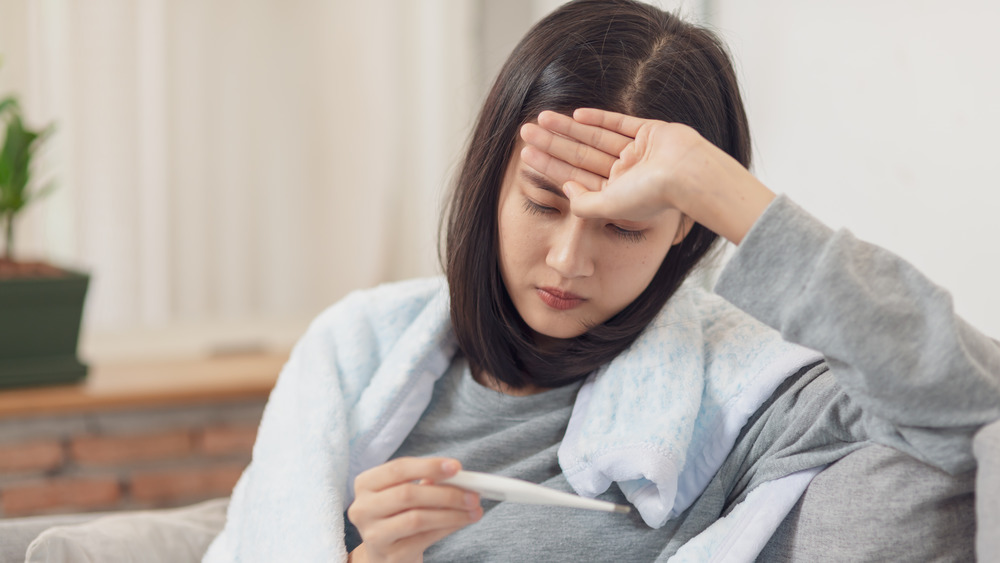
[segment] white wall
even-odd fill
[[[715,0],[710,18],[731,46],[738,62],[755,142],[755,172],[773,190],[786,193],[832,226],[845,226],[863,238],[897,252],[953,293],[958,311],[976,327],[1000,338],[1000,220],[1000,66],[996,62],[1000,39],[995,29],[1000,17],[1000,3],[977,0],[956,0],[947,4],[906,0],[847,0],[835,2],[803,2],[795,0]]]

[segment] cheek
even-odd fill
[[[534,231],[525,216],[509,205],[504,205],[501,211],[498,224],[500,239],[501,268],[505,277],[510,274],[514,274],[523,270],[523,264],[530,261],[528,257],[533,248],[537,248],[537,244],[532,237]]]
[[[500,254],[503,258],[505,269],[531,263],[534,257],[543,246],[542,230],[532,217],[512,205],[505,205],[500,214],[499,226],[500,232]]]
[[[649,284],[657,272],[667,252],[644,249],[632,249],[634,250],[608,254],[614,257],[613,262],[609,264],[608,272],[613,279],[606,281],[605,285],[620,288],[617,301],[622,301],[626,304],[635,299]]]

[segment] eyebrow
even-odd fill
[[[568,199],[566,195],[561,190],[545,177],[527,170],[522,169],[521,173],[524,178],[536,188],[550,192],[564,199]]]

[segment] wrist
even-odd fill
[[[731,242],[738,245],[770,204],[776,195],[737,161],[713,145],[707,143],[710,153],[696,160],[701,164],[691,170],[682,184],[687,187],[678,194],[676,206],[683,213]]]

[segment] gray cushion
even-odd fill
[[[172,563],[199,562],[213,539],[223,529],[229,498],[221,498],[178,509],[130,512],[106,516],[75,525],[53,527],[40,534],[29,546],[25,563],[66,563],[115,562]]]
[[[77,524],[85,522],[105,515],[107,513],[82,513],[80,514],[69,514],[0,519],[0,563],[24,563],[26,551],[30,543],[45,530],[54,526]]]
[[[974,561],[975,532],[975,471],[953,476],[887,447],[872,445],[853,452],[817,475],[803,496],[763,550],[758,560],[770,562],[795,561],[853,562],[860,561]]]
[[[1000,562],[1000,420],[986,426],[977,433],[973,445],[978,465],[977,484],[977,518],[979,526],[976,549],[978,561]]]

